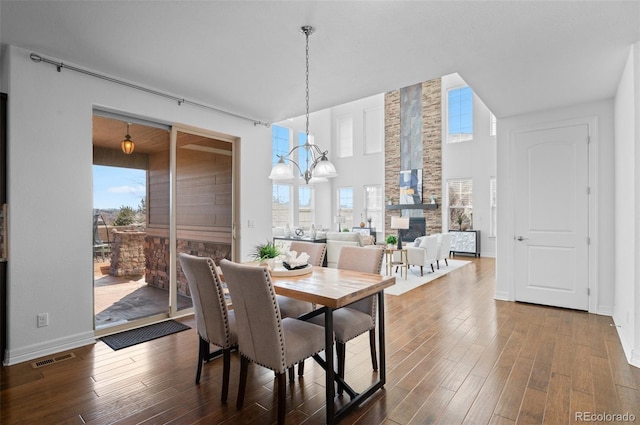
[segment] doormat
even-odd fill
[[[168,335],[190,329],[190,327],[174,320],[170,320],[131,330],[99,338],[106,344],[114,350],[125,348],[141,343],[146,342]]]

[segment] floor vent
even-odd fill
[[[33,369],[34,368],[39,368],[45,366],[63,361],[70,359],[75,358],[75,354],[73,353],[67,353],[62,355],[41,360],[31,363]]]

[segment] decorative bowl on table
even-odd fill
[[[290,270],[297,270],[305,268],[310,265],[308,263],[302,264],[292,265],[285,261],[283,261],[282,264],[285,269]]]
[[[271,271],[272,276],[296,276],[309,273],[312,271],[312,266],[308,263],[309,255],[303,252],[298,256],[297,251],[289,251],[282,260],[282,268],[277,268]]]

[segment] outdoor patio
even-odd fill
[[[94,293],[95,329],[100,329],[161,313],[167,312],[169,295],[167,291],[146,284],[144,275],[137,279],[128,277],[114,277],[109,274],[110,261],[98,259],[94,264]],[[178,295],[178,310],[191,307],[192,303],[189,297]]]

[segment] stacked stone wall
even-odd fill
[[[144,248],[146,261],[145,272],[145,280],[148,285],[168,290],[169,288],[169,275],[170,271],[169,266],[170,262],[169,239],[165,237],[150,236],[145,239]],[[211,257],[217,264],[223,259],[231,259],[231,244],[186,240],[178,240],[177,252],[182,252],[201,257]],[[190,296],[187,280],[178,261],[177,270],[178,294]]]
[[[114,230],[112,234],[113,238],[110,268],[110,275],[121,277],[139,277],[145,274],[145,261],[144,244],[146,232],[134,231],[116,231]]]
[[[442,120],[441,97],[441,79],[435,79],[422,83],[422,131],[423,203],[429,203],[431,195],[435,195],[438,203],[442,203]],[[401,170],[401,156],[400,152],[401,134],[401,113],[400,90],[385,93],[385,200],[389,199],[396,205],[399,201],[399,174]],[[441,204],[437,210],[422,210],[426,219],[427,234],[438,233],[442,232]],[[388,234],[395,234],[395,230],[391,230],[390,221],[391,215],[399,215],[398,211],[385,213],[385,226]]]
[[[442,203],[442,119],[441,96],[441,79],[435,79],[422,83],[423,134],[423,203],[429,203],[431,195],[435,195],[438,203]],[[427,234],[442,233],[442,209],[436,210],[424,210],[427,227]]]

